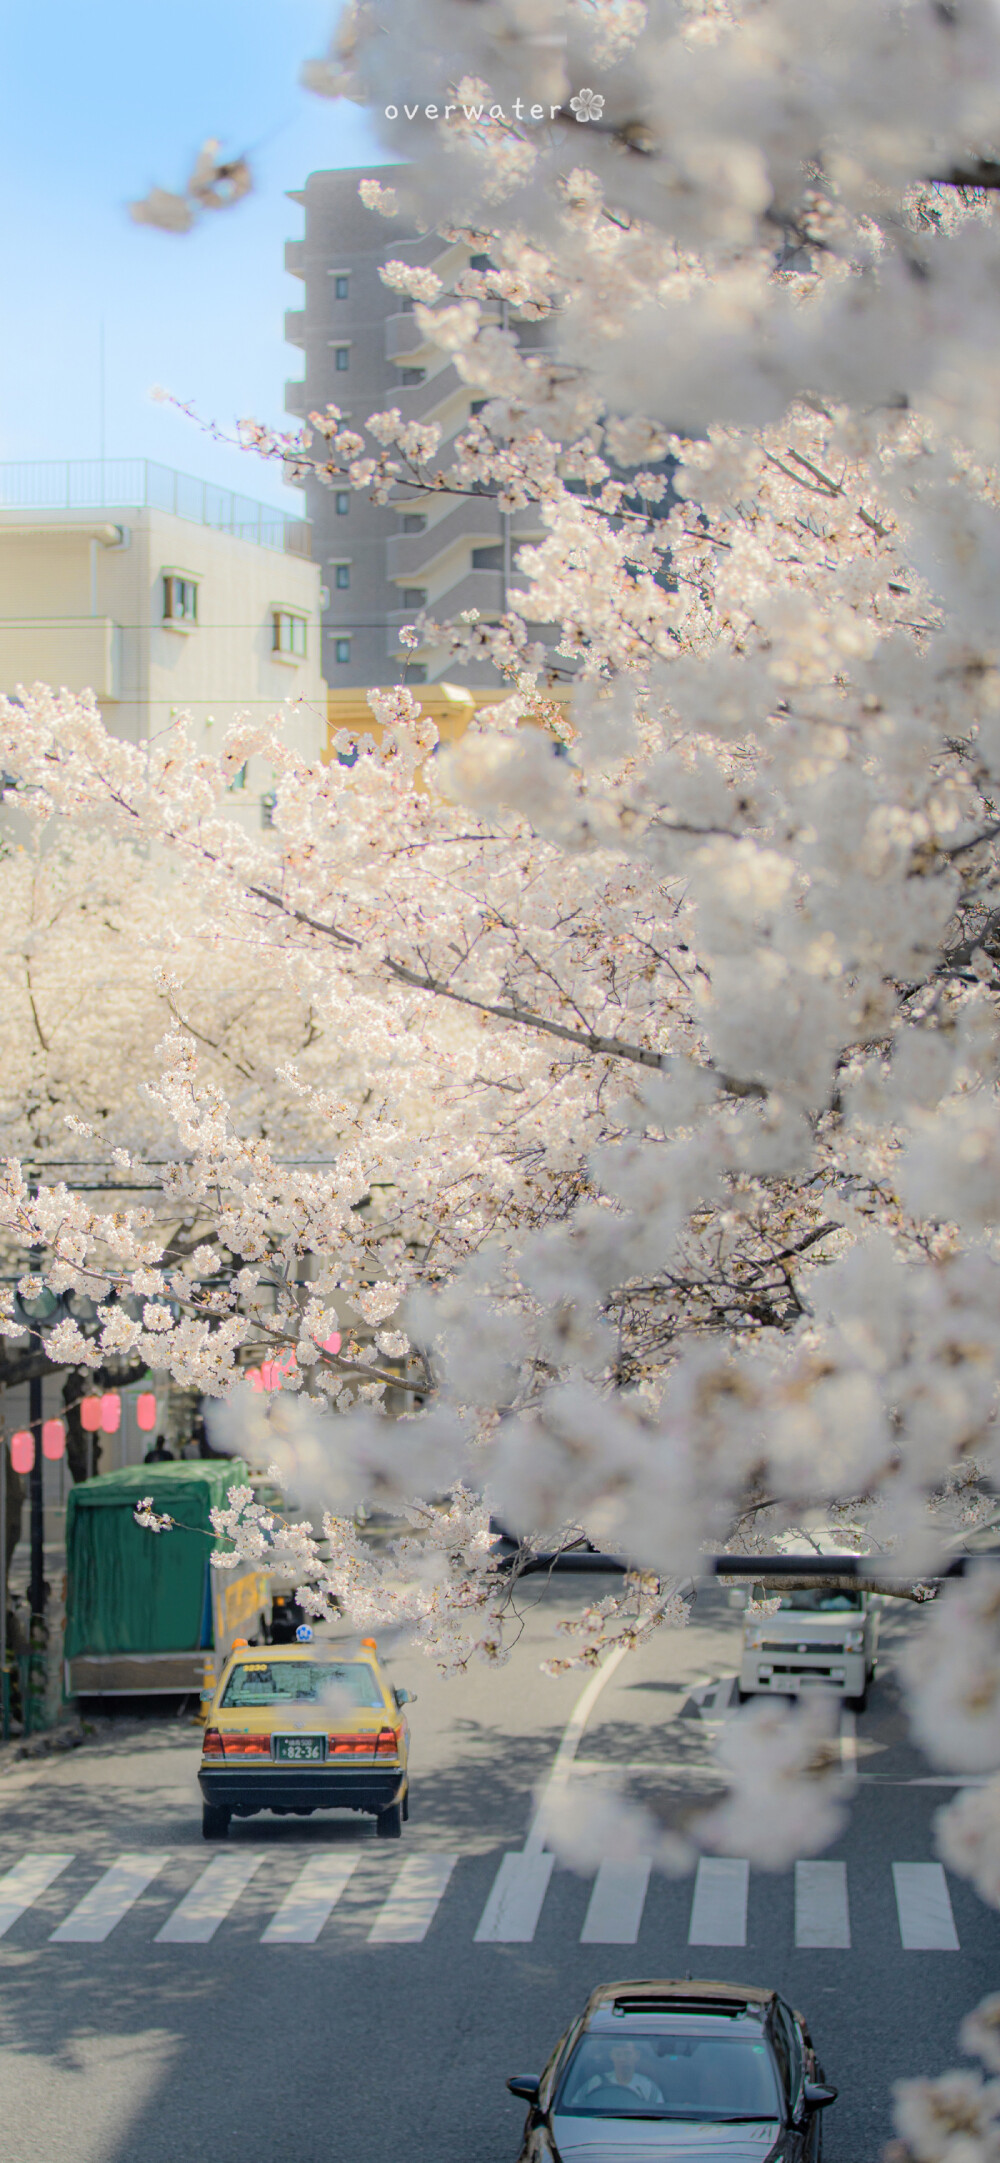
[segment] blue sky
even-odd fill
[[[297,511],[302,497],[280,486],[274,468],[210,441],[181,416],[150,399],[152,385],[163,384],[227,430],[244,413],[284,427],[284,381],[301,373],[301,352],[283,343],[283,310],[301,305],[302,285],[283,271],[284,240],[302,233],[302,210],[285,196],[315,169],[360,165],[374,170],[383,157],[358,107],[308,96],[296,82],[302,60],[325,49],[336,10],[331,0],[30,0],[0,0],[0,292],[0,460],[97,457],[100,443],[100,323],[105,322],[106,455],[151,457]],[[227,154],[250,151],[257,191],[231,212],[207,217],[186,237],[134,226],[124,206],[154,184],[179,190],[202,139],[217,136]]]

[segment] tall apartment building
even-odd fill
[[[327,740],[326,689],[321,666],[321,572],[311,559],[308,526],[280,511],[146,460],[115,460],[0,464],[0,692],[39,682],[76,692],[92,690],[109,729],[136,743],[157,738],[180,709],[190,713],[209,747],[240,710],[263,717],[292,701],[291,736],[299,750],[315,757]],[[246,798],[257,795],[267,813],[272,774],[258,758],[245,778]]]
[[[321,563],[327,599],[324,609],[323,671],[332,693],[399,681],[403,659],[408,659],[407,682],[451,681],[495,689],[500,681],[493,669],[459,670],[444,648],[423,647],[408,656],[399,645],[399,631],[425,607],[439,622],[475,607],[486,620],[503,614],[517,546],[543,534],[535,508],[505,518],[489,499],[442,492],[431,499],[401,485],[391,506],[374,506],[362,491],[332,489],[310,478],[304,483],[315,558]],[[376,410],[397,406],[405,419],[439,423],[443,434],[437,460],[447,466],[450,443],[482,403],[445,353],[424,341],[411,302],[382,283],[378,267],[390,257],[433,268],[448,286],[468,265],[485,266],[466,249],[364,208],[358,193],[361,171],[315,172],[292,198],[305,210],[305,237],[286,243],[285,268],[305,282],[304,305],[285,314],[286,338],[304,351],[305,378],[286,384],[286,410],[302,419],[332,402],[357,425]],[[512,311],[509,324],[523,345],[540,343],[541,325],[518,322]],[[379,168],[379,180],[390,186],[397,168]]]

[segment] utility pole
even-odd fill
[[[33,1616],[42,1616],[45,1608],[43,1467],[42,1445],[43,1393],[42,1375],[38,1374],[29,1380],[29,1421],[34,1443],[34,1457],[29,1475],[30,1549],[29,1604]],[[42,1339],[40,1331],[32,1331],[32,1341],[41,1350]]]

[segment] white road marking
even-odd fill
[[[706,1725],[717,1725],[726,1719],[733,1708],[738,1677],[731,1673],[702,1684],[692,1685],[688,1692],[686,1702],[694,1702],[701,1719]]]
[[[893,1863],[892,1867],[901,1941],[905,1950],[958,1951],[959,1945],[947,1883],[942,1865],[935,1863]]]
[[[746,1919],[750,1864],[744,1859],[702,1857],[697,1867],[688,1941],[692,1945],[744,1946],[746,1942]]]
[[[166,1852],[146,1851],[123,1854],[118,1857],[59,1927],[52,1934],[51,1943],[96,1943],[104,1941],[141,1894],[170,1859]]]
[[[245,1853],[216,1856],[156,1934],[157,1943],[208,1943],[262,1862],[262,1854]]]
[[[0,1936],[4,1935],[15,1922],[74,1860],[73,1855],[38,1853],[24,1855],[0,1880]]]
[[[843,1861],[798,1861],[795,1866],[795,1944],[803,1948],[845,1949],[851,1945],[846,1870]]]
[[[525,1855],[541,1856],[544,1848],[547,1825],[563,1794],[592,1708],[602,1690],[626,1655],[628,1647],[624,1644],[615,1646],[589,1680],[572,1711],[557,1752],[552,1769],[543,1791],[525,1843]]]
[[[476,1943],[527,1943],[533,1939],[553,1868],[555,1856],[526,1849],[522,1852],[507,1853],[504,1857],[474,1936]]]
[[[348,1852],[316,1855],[305,1865],[262,1935],[261,1943],[314,1943],[357,1867],[359,1855]]]
[[[422,1943],[446,1889],[457,1859],[454,1855],[425,1854],[412,1856],[407,1860],[369,1933],[369,1944]]]
[[[580,1938],[581,1943],[604,1944],[634,1944],[638,1937],[651,1868],[651,1857],[644,1857],[629,1861],[605,1861],[598,1871]]]

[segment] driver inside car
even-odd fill
[[[656,2083],[640,2070],[641,2059],[639,2049],[633,2041],[622,2040],[611,2045],[609,2055],[611,2068],[593,2076],[585,2085],[576,2100],[576,2107],[581,2107],[590,2095],[609,2087],[620,2088],[637,2101],[663,2108],[665,2098]]]

